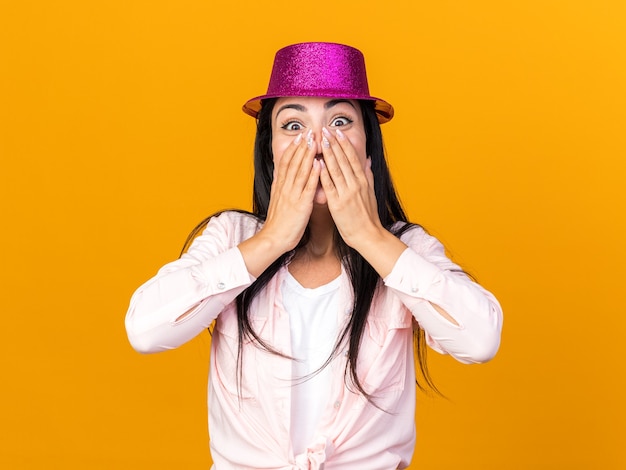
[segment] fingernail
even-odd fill
[[[300,133],[294,140],[294,144],[298,145],[301,141],[303,136],[303,133]]]
[[[331,134],[326,127],[322,127],[322,133],[327,137],[331,137]]]
[[[322,140],[322,144],[324,148],[329,148],[330,146],[330,144],[326,136],[323,136]]]
[[[345,139],[345,135],[343,133],[340,129],[337,129],[336,132],[337,136],[340,140],[344,140]]]
[[[309,130],[307,134],[307,144],[308,148],[312,148],[313,144],[313,134],[312,130]]]

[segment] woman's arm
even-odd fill
[[[183,257],[163,267],[155,277],[140,287],[133,296],[126,318],[126,326],[129,339],[134,348],[141,352],[154,352],[175,348],[194,337],[209,326],[222,310],[244,290],[272,263],[284,253],[295,248],[306,228],[311,213],[320,170],[319,164],[314,162],[316,149],[308,144],[300,135],[294,139],[284,153],[275,171],[267,217],[262,226],[249,216],[229,211],[211,219],[202,236],[198,237]]]
[[[240,240],[253,235],[257,224],[248,216],[236,213],[227,212],[210,220],[202,235],[196,238],[188,251],[179,259],[166,265],[160,269],[156,276],[139,287],[131,299],[125,322],[128,337],[131,344],[138,352],[151,353],[175,348],[190,340],[208,327],[234,298],[255,280],[249,273],[237,244]]]
[[[462,363],[481,363],[492,359],[499,347],[502,322],[502,311],[498,302],[492,294],[467,277],[458,266],[448,259],[440,242],[427,234],[418,226],[403,234],[402,241],[386,230],[381,235],[369,237],[358,245],[358,250],[361,254],[383,278],[386,286],[392,289],[425,331],[429,345],[440,352],[449,353]]]
[[[378,216],[377,202],[374,191],[375,184],[370,159],[363,165],[349,140],[338,129],[335,136],[325,129],[324,164],[320,178],[328,199],[328,206],[338,230],[345,242],[359,252],[397,294],[402,302],[407,306],[426,333],[431,347],[449,353],[462,362],[483,362],[492,358],[499,346],[502,317],[501,309],[496,299],[479,285],[473,282],[453,263],[446,257],[442,245],[419,228],[408,230],[400,240],[383,227]]]
[[[502,311],[500,305],[494,296],[478,284],[469,279],[465,273],[446,256],[442,244],[435,238],[426,234],[421,228],[416,227],[407,231],[401,238],[408,246],[397,260],[391,272],[384,279],[385,285],[392,289],[425,331],[430,345],[438,351],[450,354],[462,363],[479,363],[488,361],[495,355],[499,347],[502,324]]]

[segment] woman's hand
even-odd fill
[[[328,129],[323,128],[322,149],[324,158],[320,179],[327,198],[329,210],[340,234],[346,243],[356,249],[361,239],[373,236],[383,230],[378,214],[377,203],[374,191],[374,180],[369,156],[364,162],[358,155],[349,139],[337,128],[335,137]]]
[[[360,159],[348,138],[337,128],[335,137],[328,129],[323,128],[322,150],[324,157],[320,176],[320,180],[327,198],[329,210],[337,228],[344,241],[359,252],[383,278],[390,272],[401,253],[407,248],[405,244],[383,227],[380,221],[374,187],[374,178],[371,168],[371,157],[364,162]]]
[[[283,245],[283,250],[281,254],[296,247],[302,236],[309,221],[313,207],[313,200],[319,179],[321,165],[315,160],[316,146],[312,139],[310,130],[305,139],[303,134],[299,134],[284,152],[275,168],[267,217],[263,228],[260,233],[271,236]]]
[[[313,207],[313,200],[320,176],[321,165],[315,158],[317,145],[312,141],[310,130],[308,135],[299,134],[285,150],[274,169],[274,178],[271,189],[268,211],[264,226],[256,235],[238,245],[249,271],[254,276],[258,276],[276,259],[284,253],[295,248],[303,235],[309,221]]]

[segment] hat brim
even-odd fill
[[[386,123],[392,119],[394,115],[394,111],[393,106],[381,99],[369,96],[350,96],[340,95],[324,94],[316,97],[361,100],[374,101],[375,105],[375,110],[380,124]],[[257,118],[262,105],[262,100],[266,99],[283,97],[269,94],[256,97],[249,100],[244,104],[242,108],[245,113],[255,118]]]

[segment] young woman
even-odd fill
[[[208,218],[191,234],[188,251],[135,291],[125,322],[129,338],[135,350],[146,353],[175,348],[213,325],[209,387],[209,421],[214,469],[299,469],[386,470],[408,467],[414,449],[416,381],[413,347],[415,337],[421,374],[430,386],[424,355],[425,344],[466,364],[490,360],[499,347],[502,315],[498,301],[446,257],[442,245],[419,226],[409,223],[397,198],[385,160],[380,125],[393,117],[393,107],[369,94],[363,55],[352,47],[328,43],[303,43],[286,47],[277,52],[267,94],[248,101],[243,110],[257,119],[253,212],[226,211]]]

